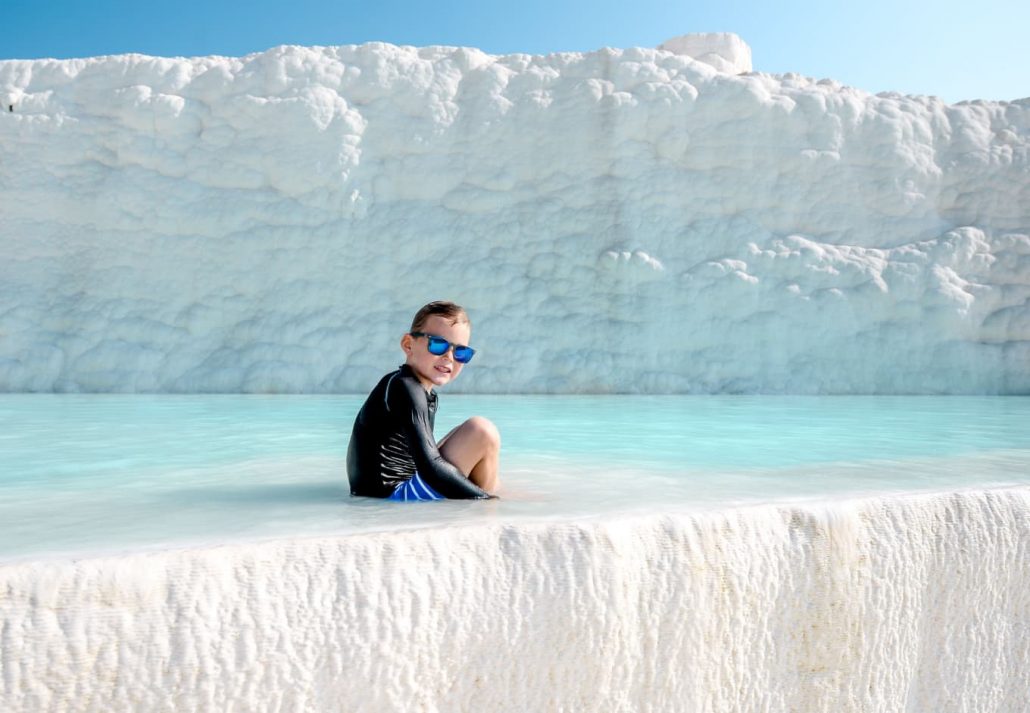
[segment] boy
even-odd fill
[[[469,319],[463,308],[451,302],[431,302],[416,312],[409,332],[402,337],[400,344],[407,360],[398,370],[384,376],[371,393],[356,417],[348,449],[347,466],[352,495],[377,497],[398,500],[472,499],[491,498],[499,483],[498,469],[500,440],[496,427],[486,418],[474,417],[450,431],[438,445],[433,435],[437,398],[433,386],[442,386],[456,378],[475,352],[468,345],[471,328]]]

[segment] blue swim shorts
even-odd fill
[[[411,479],[404,481],[399,484],[391,495],[386,498],[387,500],[404,501],[418,501],[441,500],[446,499],[435,491],[427,484],[423,480],[417,471]]]

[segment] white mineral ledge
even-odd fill
[[[713,67],[721,72],[738,74],[752,71],[752,55],[750,46],[734,33],[692,33],[670,39],[659,45],[658,49],[668,51],[678,55],[684,55]]]

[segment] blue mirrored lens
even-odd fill
[[[428,337],[427,342],[428,351],[432,354],[437,356],[445,354],[448,350],[450,346],[448,341],[438,337]]]
[[[472,358],[474,354],[474,349],[467,346],[456,347],[454,351],[454,360],[460,363],[468,363]]]

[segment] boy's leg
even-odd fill
[[[448,433],[439,443],[439,449],[444,458],[461,470],[472,482],[489,493],[495,492],[499,484],[499,463],[500,435],[493,423],[485,418],[476,416],[469,419]]]

